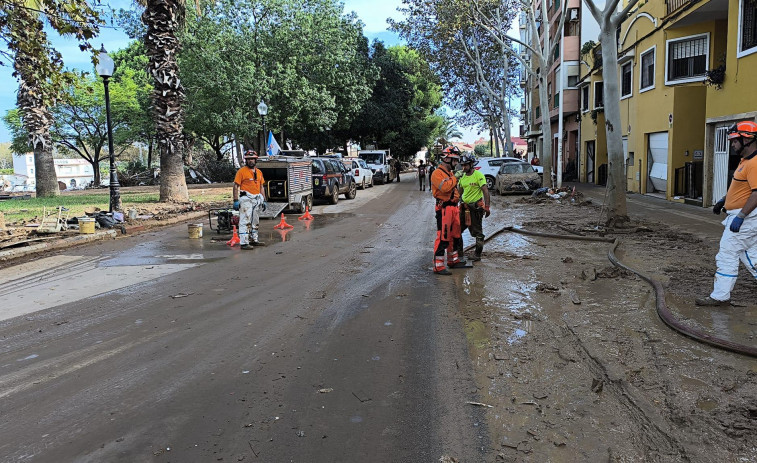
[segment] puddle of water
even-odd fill
[[[711,399],[701,399],[697,401],[697,407],[705,411],[709,412],[714,410],[717,406],[717,402]]]

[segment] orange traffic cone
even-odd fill
[[[306,206],[306,210],[304,214],[297,219],[299,220],[312,220],[315,218],[310,214],[308,206],[307,208]]]
[[[282,212],[281,216],[281,220],[279,224],[273,227],[276,229],[294,228],[293,226],[287,223],[285,219],[285,216]]]
[[[226,243],[227,245],[232,247],[238,244],[240,244],[240,240],[239,235],[238,235],[236,226],[233,226],[233,234],[232,238],[228,241]]]

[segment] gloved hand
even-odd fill
[[[485,216],[483,217],[487,218],[489,217],[491,212],[490,211],[490,207],[486,206],[484,206]]]
[[[713,209],[713,213],[717,215],[718,215],[722,212],[725,202],[725,196],[718,201],[714,204]]]
[[[240,202],[239,200],[235,200],[233,203],[233,209],[237,211],[240,209]]]
[[[744,220],[744,216],[743,218],[739,213],[732,221],[729,228],[733,233],[737,233],[739,232]]]
[[[464,174],[465,173],[461,170],[456,170],[454,174],[455,178],[460,179]]]
[[[268,206],[266,201],[264,201],[263,203],[262,201],[261,207],[262,211],[266,212],[265,211],[267,210]]]

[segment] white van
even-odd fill
[[[364,160],[373,173],[373,182],[381,184],[392,182],[396,175],[395,167],[389,163],[390,155],[390,150],[363,150],[358,152],[358,156]]]

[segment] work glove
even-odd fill
[[[458,170],[457,172],[456,170],[454,174],[455,178],[460,179],[464,174],[465,173],[461,170]]]
[[[263,203],[262,201],[261,207],[262,211],[266,212],[265,211],[267,210],[268,206],[266,201],[264,201]]]
[[[487,218],[489,217],[491,212],[490,211],[490,207],[486,206],[484,206],[485,216],[483,217]]]
[[[237,211],[240,209],[240,202],[239,200],[235,200],[233,203],[233,209]]]
[[[744,216],[743,218],[739,213],[732,221],[729,228],[733,233],[737,233],[739,232],[744,220]]]
[[[713,213],[717,215],[719,215],[722,211],[724,207],[725,201],[725,196],[718,201],[714,204],[713,209]]]

